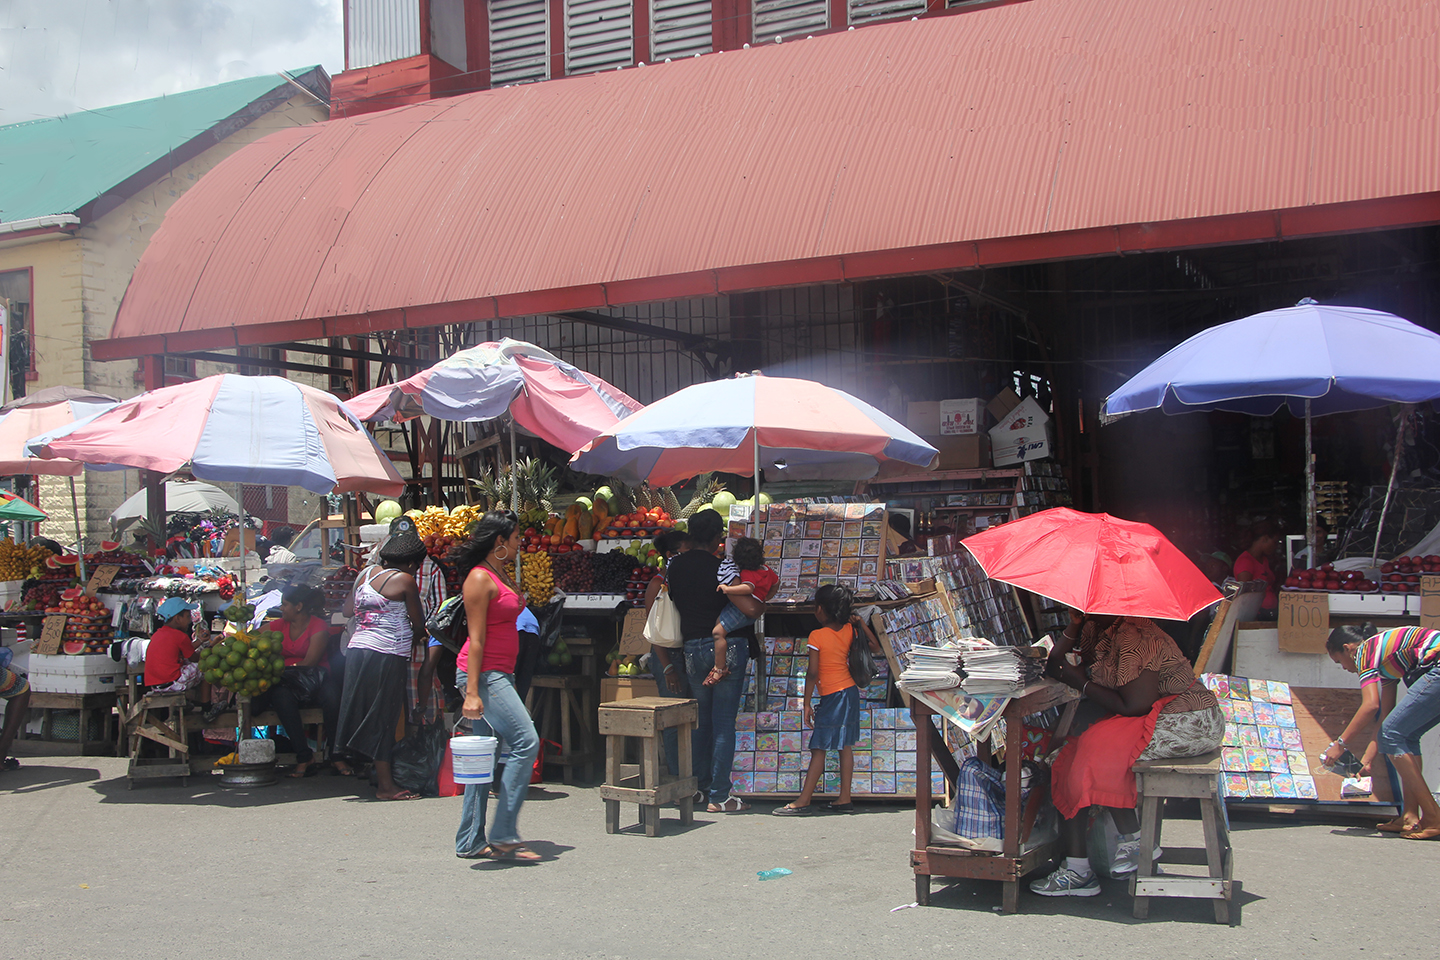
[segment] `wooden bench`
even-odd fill
[[[1141,812],[1140,864],[1130,886],[1134,899],[1133,916],[1142,919],[1147,918],[1150,897],[1206,898],[1213,900],[1216,923],[1230,923],[1234,883],[1232,879],[1233,853],[1229,838],[1228,820],[1220,790],[1221,763],[1219,752],[1213,752],[1196,758],[1139,761],[1133,766]],[[1199,803],[1204,835],[1208,876],[1179,876],[1169,873],[1157,875],[1153,859],[1154,848],[1160,844],[1165,800],[1171,798],[1197,799]]]
[[[606,738],[606,780],[599,790],[606,807],[606,833],[620,833],[620,806],[622,802],[638,803],[647,838],[657,836],[660,807],[678,803],[681,825],[693,824],[693,804],[698,782],[692,771],[691,734],[698,722],[698,702],[694,700],[653,697],[642,697],[599,705],[598,729]],[[679,775],[673,779],[662,773],[663,733],[669,729],[677,730]],[[641,739],[643,761],[638,765],[623,764],[626,737]]]

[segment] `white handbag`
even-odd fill
[[[683,646],[679,612],[668,591],[668,584],[662,584],[647,616],[643,634],[646,641],[655,646],[667,648],[679,648]]]

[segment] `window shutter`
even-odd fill
[[[489,34],[491,82],[493,86],[548,79],[548,3],[544,0],[489,0]]]
[[[656,61],[712,52],[713,19],[711,0],[651,0],[651,56]]]
[[[753,0],[753,36],[756,43],[773,42],[776,37],[787,39],[798,36],[802,37],[828,28],[828,0]]]
[[[590,73],[630,65],[633,61],[633,18],[631,0],[565,0],[565,62],[567,75]]]
[[[927,10],[926,0],[849,0],[849,23],[860,24],[895,18],[919,16]]]

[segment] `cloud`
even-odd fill
[[[342,0],[8,0],[0,5],[0,125],[128,102],[273,72],[320,64],[333,75],[343,68]]]

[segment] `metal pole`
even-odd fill
[[[78,568],[79,578],[82,584],[88,580],[85,565],[85,554],[78,508],[78,501],[74,476],[69,476],[69,488],[77,543],[76,547],[78,556]]]
[[[1405,404],[1401,409],[1397,431],[1391,472],[1377,525],[1377,531],[1371,559],[1373,565],[1377,561],[1386,514],[1397,482],[1398,469],[1402,454],[1402,448],[1408,417],[1414,405]]]
[[[237,504],[239,508],[239,518],[240,522],[238,542],[239,549],[240,569],[239,581],[241,603],[245,603],[245,597],[247,581],[246,574],[246,565],[247,553],[246,544],[247,526],[246,511],[243,500],[243,484],[237,483]],[[321,535],[323,541],[323,529]]]
[[[517,450],[515,423],[512,415],[510,422],[510,462],[509,467],[512,490],[511,501],[511,509],[518,517],[520,504],[518,486],[518,475],[516,470]],[[520,556],[518,552],[515,558],[515,573],[514,578],[517,589],[522,587],[522,565]]]
[[[750,523],[751,536],[758,539],[760,527],[758,521],[760,506],[761,480],[760,449],[758,439],[758,423],[753,429],[754,473],[754,481],[753,502]]]
[[[1309,566],[1314,568],[1319,566],[1315,529],[1316,522],[1315,460],[1313,451],[1311,398],[1305,398],[1305,450],[1306,472],[1306,540],[1309,550]]]

